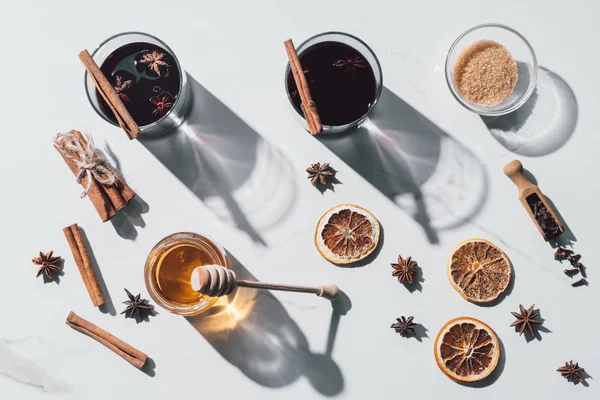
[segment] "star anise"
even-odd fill
[[[318,162],[310,166],[312,167],[307,168],[306,171],[309,174],[307,179],[311,179],[312,186],[315,186],[318,182],[322,185],[326,185],[328,177],[334,176],[334,172],[329,168],[329,163],[325,163],[321,164]]]
[[[351,72],[356,79],[357,68],[366,68],[368,65],[365,60],[364,60],[359,57],[356,57],[351,59],[341,59],[336,62],[332,65],[336,67],[345,68],[345,72]]]
[[[143,54],[143,58],[139,62],[143,64],[148,64],[147,67],[152,70],[160,77],[161,73],[160,68],[163,67],[170,67],[170,65],[163,60],[165,53],[160,53],[155,50],[151,53],[147,53]]]
[[[52,272],[61,270],[56,263],[62,258],[59,256],[53,256],[53,251],[44,254],[40,252],[38,257],[33,258],[32,261],[35,264],[40,266],[37,273],[36,278],[43,274],[45,274],[50,280],[52,277]]]
[[[397,333],[398,333],[403,337],[415,336],[415,332],[414,328],[416,324],[412,322],[414,318],[413,316],[406,318],[403,316],[400,318],[396,318],[397,322],[392,324],[391,328],[395,329]]]
[[[542,324],[542,321],[534,319],[537,316],[539,316],[539,312],[535,311],[534,313],[534,304],[527,310],[521,305],[519,305],[520,309],[520,312],[512,312],[511,311],[512,315],[518,319],[509,326],[513,327],[521,324],[520,335],[522,335],[526,328],[534,336],[533,324]]]
[[[141,317],[144,310],[151,310],[155,308],[152,305],[148,304],[148,300],[140,298],[141,294],[134,296],[126,289],[124,289],[129,299],[123,302],[128,307],[120,314],[127,314],[124,316],[131,318],[136,314]]]
[[[115,79],[115,84],[114,89],[116,94],[120,97],[121,101],[125,102],[129,102],[130,98],[124,93],[123,92],[131,87],[133,80],[122,81],[124,80],[121,76],[117,75]]]
[[[565,363],[565,366],[557,369],[558,372],[570,382],[576,382],[574,381],[582,382],[583,380],[582,376],[578,373],[585,372],[584,369],[578,366],[578,363],[574,363],[571,359],[571,361]]]
[[[173,102],[169,101],[170,98],[168,95],[158,96],[153,97],[148,100],[156,106],[152,113],[154,116],[159,115],[162,117],[168,110],[172,108]]]
[[[392,273],[393,276],[397,277],[399,282],[402,283],[405,281],[412,285],[413,279],[418,275],[417,264],[410,256],[406,259],[399,255],[397,263],[392,263],[391,266],[395,269]]]

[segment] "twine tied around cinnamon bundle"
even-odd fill
[[[81,198],[86,197],[91,189],[93,179],[99,183],[106,186],[113,186],[117,181],[116,174],[108,162],[95,148],[93,140],[90,135],[86,135],[86,144],[84,147],[73,133],[59,133],[55,136],[54,141],[55,146],[63,156],[71,160],[77,167],[79,171],[76,177],[77,182],[81,184],[82,178],[87,176],[87,184]]]

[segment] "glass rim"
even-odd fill
[[[466,109],[477,114],[485,116],[500,116],[508,114],[520,108],[531,96],[537,85],[537,78],[539,66],[536,54],[532,46],[525,36],[515,29],[506,25],[498,23],[484,23],[472,27],[463,32],[456,38],[447,52],[445,64],[445,78],[450,91],[456,100]],[[512,33],[522,40],[522,41],[528,49],[533,59],[533,69],[529,86],[527,90],[515,104],[508,108],[495,111],[487,111],[483,109],[476,108],[470,103],[464,100],[457,91],[453,82],[450,62],[450,58],[458,44],[466,35],[482,28],[498,28],[503,29]]]
[[[180,73],[178,92],[178,96],[170,109],[159,119],[149,124],[139,126],[140,129],[148,129],[156,126],[168,116],[173,111],[176,102],[180,99],[183,88],[183,76],[184,72],[179,61],[171,48],[163,41],[154,35],[139,31],[128,31],[115,34],[102,41],[93,51],[91,54],[92,60],[100,48],[112,40],[125,35],[139,35],[146,36],[159,42],[162,47],[169,52],[175,61]],[[120,127],[119,123],[112,120],[108,117],[99,108],[95,107],[91,97],[90,96],[90,91],[88,88],[88,71],[84,70],[84,84],[86,95],[90,104],[99,116],[114,126]],[[97,91],[96,86],[93,84],[95,90]]]
[[[207,235],[187,231],[185,232],[176,232],[166,236],[161,239],[153,246],[146,259],[144,266],[144,281],[148,293],[155,303],[167,311],[174,314],[184,316],[193,316],[201,314],[212,307],[219,299],[219,297],[213,297],[202,307],[198,309],[197,305],[191,306],[179,306],[170,301],[160,294],[160,290],[155,285],[153,279],[153,275],[158,265],[155,258],[166,249],[162,249],[158,254],[155,254],[161,246],[170,246],[169,242],[178,238],[197,240],[204,242],[211,242],[204,244],[211,245],[222,256],[225,261],[224,268],[230,268],[229,263],[228,254],[224,247]]]
[[[349,123],[342,125],[330,125],[322,124],[324,131],[327,129],[347,129],[359,121],[363,120],[371,113],[375,106],[379,102],[383,88],[383,73],[380,61],[375,53],[370,46],[366,44],[363,40],[351,34],[339,31],[329,31],[316,34],[303,41],[300,45],[296,46],[296,52],[308,43],[323,36],[330,35],[338,35],[347,37],[363,45],[373,57],[375,61],[375,67],[369,63],[374,70],[374,76],[377,69],[380,79],[379,83],[376,82],[376,90],[373,102],[367,111],[362,115]],[[302,114],[295,108],[288,86],[288,77],[290,69],[290,64],[288,59],[285,71],[284,82],[285,83],[286,95],[295,112],[304,118]],[[308,49],[308,48],[298,54],[298,58],[300,58],[301,54]]]

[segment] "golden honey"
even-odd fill
[[[190,284],[190,278],[193,270],[199,266],[215,264],[227,267],[227,257],[224,249],[211,240],[201,235],[186,232],[173,234],[161,240],[152,250],[146,263],[145,272],[146,285],[150,295],[157,304],[171,312],[182,315],[195,315],[207,310],[215,303],[216,299],[206,296],[194,291]]]

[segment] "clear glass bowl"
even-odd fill
[[[152,135],[157,136],[172,130],[180,125],[185,119],[189,111],[191,104],[191,98],[190,91],[187,84],[186,73],[182,68],[175,54],[169,46],[155,36],[140,32],[123,32],[110,37],[104,41],[95,49],[91,55],[100,68],[109,55],[119,48],[125,45],[138,42],[143,42],[157,45],[168,51],[175,61],[180,72],[179,93],[172,108],[160,119],[150,124],[140,126],[141,132],[147,136]],[[98,99],[96,87],[86,70],[84,80],[85,88],[88,99],[93,108],[101,117],[112,125],[119,126],[118,124],[107,116],[102,108]]]
[[[359,118],[347,124],[338,126],[323,125],[323,134],[332,134],[350,131],[356,128],[363,122],[373,109],[379,100],[383,86],[383,78],[382,69],[378,59],[375,54],[367,44],[358,38],[349,34],[340,32],[326,32],[315,35],[296,47],[296,51],[300,59],[302,54],[315,45],[326,42],[335,42],[342,43],[355,49],[362,55],[372,68],[375,77],[376,91],[374,100],[367,112]],[[285,72],[284,79],[285,90],[291,107],[296,120],[308,131],[308,126],[304,117],[295,107],[288,86],[288,76],[290,72],[290,66],[288,61]]]
[[[486,116],[498,116],[507,114],[514,111],[524,104],[535,90],[538,72],[538,63],[534,50],[525,37],[515,30],[505,25],[490,23],[475,26],[462,33],[454,42],[450,48],[446,59],[445,70],[446,79],[449,89],[458,102],[470,111]],[[512,93],[500,104],[493,106],[485,106],[471,103],[462,98],[454,82],[454,65],[465,48],[480,40],[492,40],[502,45],[510,52],[517,63],[518,75],[518,81]]]

